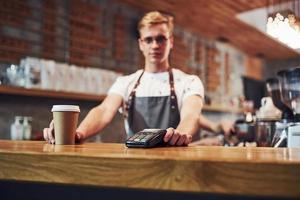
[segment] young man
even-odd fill
[[[170,51],[173,47],[173,17],[155,11],[146,14],[141,20],[138,26],[140,37],[138,41],[139,47],[145,58],[145,65],[143,70],[139,70],[131,75],[119,77],[110,89],[106,98],[101,104],[93,108],[78,127],[76,133],[76,141],[82,141],[91,136],[102,129],[111,122],[111,121],[120,107],[125,117],[125,128],[129,136],[145,128],[155,128],[168,129],[163,140],[171,145],[181,146],[189,144],[192,139],[192,135],[198,131],[198,117],[201,112],[203,102],[204,92],[202,83],[197,76],[188,75],[177,69],[171,69],[169,62]],[[44,137],[49,143],[54,143],[53,132],[53,121],[48,128],[44,128]]]

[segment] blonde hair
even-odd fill
[[[138,29],[140,34],[141,34],[140,32],[142,28],[152,26],[150,25],[162,24],[166,24],[168,28],[170,36],[173,34],[174,24],[174,19],[172,16],[165,14],[162,13],[158,11],[154,11],[146,13],[140,21],[138,25]]]

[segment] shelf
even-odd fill
[[[228,113],[241,114],[243,113],[241,109],[226,107],[222,105],[204,105],[203,107],[203,111],[210,112],[219,112]]]
[[[97,95],[82,93],[78,93],[68,92],[39,89],[28,89],[21,87],[5,86],[1,85],[0,88],[0,94],[7,94],[25,96],[45,97],[55,98],[70,99],[76,100],[95,101],[102,101],[105,97],[105,95]]]
[[[82,93],[67,92],[59,91],[48,90],[36,89],[28,89],[21,87],[6,86],[0,85],[0,94],[7,94],[25,96],[45,97],[54,98],[71,99],[75,100],[94,101],[102,101],[107,96],[105,95],[98,95]],[[239,114],[243,112],[239,109],[235,109],[226,107],[219,105],[204,105],[203,107],[203,111],[210,112],[234,113]]]

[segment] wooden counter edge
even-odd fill
[[[0,180],[28,181],[48,183],[56,183],[97,186],[100,187],[116,187],[138,189],[160,190],[186,192],[207,193],[235,195],[285,197],[300,198],[300,174],[299,165],[292,165],[280,164],[274,165],[266,163],[228,163],[194,160],[167,160],[132,158],[128,157],[120,158],[96,157],[69,155],[63,155],[10,153],[0,152]]]

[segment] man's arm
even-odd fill
[[[101,104],[93,108],[88,114],[76,130],[75,139],[76,142],[81,142],[85,139],[93,135],[104,128],[107,124],[111,122],[111,121],[115,115],[118,109],[122,104],[122,100],[123,100],[121,96],[116,94],[109,94],[104,100]],[[43,132],[44,138],[44,139],[50,143],[55,143],[54,132],[54,124],[53,120],[52,120],[49,126],[49,128],[44,128]]]
[[[200,114],[199,118],[199,122],[200,128],[202,128],[208,131],[210,131],[214,133],[220,134],[221,133],[225,135],[230,135],[231,132],[234,132],[234,122],[229,120],[222,120],[219,122],[214,122],[208,119],[201,114]]]
[[[202,98],[201,97],[196,95],[194,95],[187,97],[187,98],[183,103],[183,105],[181,111],[181,120],[177,128],[177,130],[181,133],[190,134],[188,135],[193,135],[198,132],[199,128],[198,118],[202,108],[203,104]]]
[[[187,97],[185,101],[183,103],[180,116],[181,116],[181,119],[179,124],[176,129],[171,128],[167,129],[167,133],[164,138],[164,142],[168,142],[172,145],[186,145],[190,143],[192,139],[192,135],[196,133],[199,129],[199,121],[198,123],[199,115],[200,113],[203,105],[203,101],[201,97],[197,95],[194,95]]]
[[[220,129],[219,131],[218,123],[213,122],[209,120],[201,114],[200,116],[199,114],[199,123],[200,127],[208,131],[215,132],[213,133],[218,133],[222,131]]]
[[[77,129],[76,131],[80,140],[82,140],[94,135],[95,134],[99,131],[101,131],[104,127],[110,123],[115,115],[122,104],[123,99],[121,95],[115,94],[109,94],[104,100],[101,104],[95,107],[91,110],[89,112],[85,118],[81,123]]]

